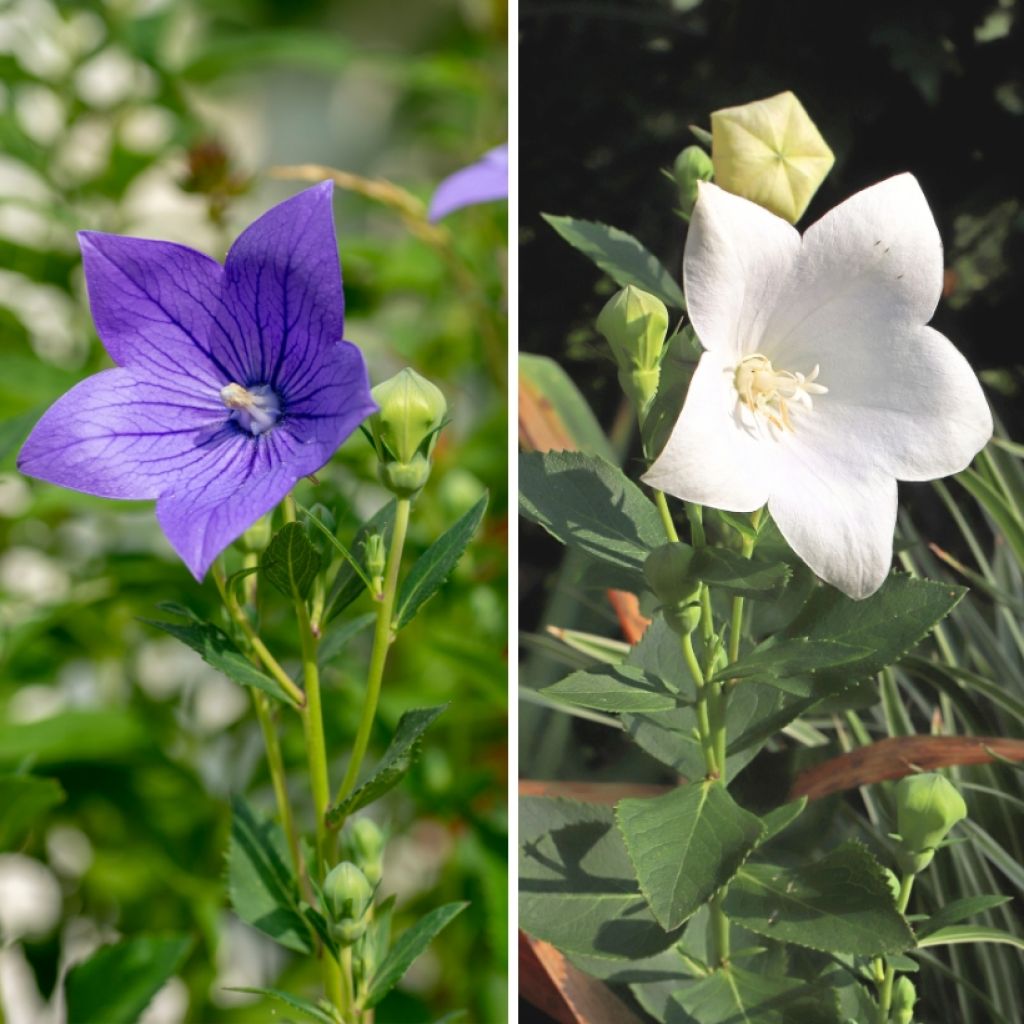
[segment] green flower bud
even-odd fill
[[[767,99],[713,112],[711,116],[712,132],[712,158],[716,183],[728,191],[753,201],[792,223],[799,219],[834,163],[834,155],[795,95],[787,91]]]
[[[382,859],[385,842],[383,833],[377,824],[369,817],[361,817],[354,820],[350,825],[347,839],[348,847],[369,883],[375,886],[380,882],[382,874]]]
[[[381,458],[401,463],[410,463],[418,452],[429,457],[438,431],[444,422],[447,411],[447,404],[443,394],[433,383],[407,367],[390,379],[374,387],[371,393],[380,410],[370,417],[369,425]]]
[[[269,514],[260,518],[241,535],[235,542],[235,546],[245,554],[259,554],[267,547],[273,534],[271,516]]]
[[[379,478],[384,486],[399,498],[414,498],[425,485],[430,476],[431,464],[428,457],[420,453],[416,453],[410,462],[380,462],[378,466]]]
[[[686,636],[694,632],[700,621],[701,609],[698,603],[685,604],[681,603],[676,605],[665,605],[660,609],[668,627],[681,636]]]
[[[688,574],[695,552],[690,545],[678,542],[665,544],[651,552],[644,563],[644,575],[651,589],[660,600],[666,603],[686,602],[696,596],[701,583]]]
[[[905,975],[901,975],[896,979],[891,1006],[890,1021],[894,1024],[913,1024],[914,1009],[917,999],[916,989],[910,978]]]
[[[897,825],[900,838],[900,866],[905,872],[918,873],[930,864],[935,850],[955,824],[967,816],[967,807],[961,794],[943,775],[936,773],[920,773],[903,778],[896,787]]]
[[[598,330],[607,340],[618,365],[620,384],[642,417],[656,395],[660,377],[660,364],[664,354],[669,322],[667,309],[660,299],[630,284],[618,292],[607,302],[598,317],[596,324]]]
[[[688,220],[696,201],[699,181],[711,181],[714,175],[714,167],[711,158],[701,146],[692,145],[683,149],[677,156],[673,166],[673,177],[678,187],[681,212]]]
[[[374,594],[382,594],[384,587],[383,577],[385,572],[387,555],[383,536],[378,533],[371,533],[364,543],[365,561],[367,572],[370,577]]]
[[[373,901],[374,889],[365,875],[355,864],[346,861],[339,864],[329,873],[324,882],[323,891],[326,911],[331,921],[331,933],[340,943],[348,945],[354,942],[366,931],[365,916]]]

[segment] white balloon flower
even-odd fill
[[[863,190],[828,213],[801,236],[790,224],[749,201],[702,183],[685,247],[684,278],[689,317],[704,348],[679,418],[662,453],[644,477],[645,482],[682,499],[734,512],[751,512],[766,505],[787,542],[817,575],[857,600],[878,590],[890,569],[897,508],[897,479],[920,482],[962,471],[992,435],[992,417],[977,377],[950,340],[926,325],[940,298],[943,276],[942,245],[933,216],[914,176],[904,173]]]

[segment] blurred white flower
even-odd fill
[[[109,109],[129,99],[142,99],[151,96],[155,88],[155,79],[151,69],[115,45],[105,49],[79,66],[75,73],[75,84],[80,97],[91,106],[102,109]]]
[[[18,518],[27,510],[31,503],[31,491],[23,477],[15,473],[0,473],[0,517],[7,518]]]
[[[897,479],[922,482],[964,469],[992,435],[992,417],[980,385],[966,360],[946,338],[927,325],[942,293],[942,246],[932,214],[916,179],[905,173],[860,192],[824,216],[801,237],[792,226],[753,203],[702,182],[686,244],[684,272],[688,312],[704,349],[680,415],[666,446],[643,480],[684,500],[736,512],[751,512],[765,505],[792,549],[822,578],[857,600],[875,592],[890,571],[897,506]]]
[[[228,990],[239,987],[260,987],[271,983],[277,978],[285,957],[285,951],[264,934],[244,923],[233,915],[226,914],[221,918],[220,939],[216,953],[218,973],[211,986],[210,997],[213,1004],[224,1007],[244,1005],[256,1001],[253,995]]]
[[[58,563],[41,552],[28,547],[13,547],[0,556],[0,587],[10,595],[24,599],[35,604],[47,604],[58,603],[67,597],[70,589],[70,580],[68,574]]]
[[[37,860],[18,854],[1,854],[0,859],[0,945],[25,938],[36,939],[49,935],[59,920],[63,900],[59,883],[51,870]]]
[[[174,130],[174,119],[172,114],[164,108],[155,106],[141,106],[125,112],[119,124],[118,132],[121,143],[127,149],[141,153],[152,153],[157,151],[169,141]]]
[[[189,992],[188,987],[181,977],[174,976],[157,992],[139,1019],[137,1024],[184,1024],[189,1006]]]
[[[46,837],[47,857],[52,868],[62,875],[73,878],[78,878],[85,874],[93,862],[93,847],[86,834],[79,829],[68,825],[55,825],[48,830]]]
[[[32,83],[19,86],[14,95],[14,107],[16,118],[23,132],[33,141],[42,146],[48,146],[58,138],[66,124],[66,114],[64,103],[54,90],[39,84]]]

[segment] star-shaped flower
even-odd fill
[[[935,221],[915,177],[905,173],[860,192],[824,216],[801,237],[791,225],[755,204],[703,183],[685,245],[684,274],[689,316],[704,348],[680,416],[664,449],[643,479],[678,498],[734,512],[751,512],[765,505],[794,551],[821,577],[855,599],[868,596],[882,584],[890,568],[897,507],[897,480],[924,481],[961,471],[992,436],[992,417],[979,382],[965,359],[945,337],[927,325],[942,291],[942,247]]]
[[[99,336],[116,366],[85,379],[57,401],[36,425],[19,455],[19,468],[28,475],[102,497],[157,500],[157,517],[167,537],[198,580],[224,548],[281,501],[299,479],[320,469],[363,419],[375,410],[362,353],[342,338],[344,302],[331,205],[332,185],[327,181],[280,203],[248,227],[231,247],[224,266],[194,250],[172,243],[91,232],[79,233],[91,310]]]
[[[477,162],[461,169],[443,180],[432,198],[429,210],[429,221],[435,222],[462,207],[508,197],[508,149],[507,144],[491,149]]]

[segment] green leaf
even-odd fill
[[[791,868],[762,864],[746,864],[731,883],[725,901],[725,913],[740,926],[769,938],[827,952],[871,956],[896,953],[914,946],[915,938],[904,918],[897,911],[882,867],[864,847],[848,842],[812,864]]]
[[[753,678],[777,686],[785,692],[798,696],[810,696],[815,692],[814,679],[801,677],[813,676],[820,671],[863,660],[872,653],[869,648],[828,640],[812,640],[804,638],[773,639],[760,645],[717,673],[713,680],[733,679],[738,680]]]
[[[660,298],[667,306],[680,310],[685,309],[685,298],[681,288],[673,276],[636,238],[624,231],[601,223],[562,216],[541,214],[564,240],[592,261],[621,287],[632,284]]]
[[[337,1018],[310,1001],[301,997],[285,991],[273,988],[241,987],[226,987],[226,991],[240,992],[260,995],[270,998],[304,1014],[308,1017],[322,1024],[337,1024]]]
[[[816,591],[786,631],[786,636],[831,641],[867,648],[870,653],[855,663],[848,663],[835,670],[823,670],[820,677],[825,681],[873,675],[902,656],[957,605],[966,592],[964,588],[893,573],[875,594],[857,602],[831,587],[821,587]]]
[[[214,624],[201,620],[186,609],[177,609],[165,604],[163,608],[169,611],[174,610],[187,616],[187,623],[178,623],[161,620],[142,619],[143,622],[173,636],[199,654],[205,662],[235,682],[258,689],[284,704],[294,707],[299,706],[274,678],[257,669],[226,634]]]
[[[806,807],[808,801],[806,797],[801,797],[796,800],[784,804],[761,816],[761,820],[764,830],[760,843],[762,845],[781,833],[800,816]]]
[[[394,987],[415,960],[421,955],[432,940],[469,904],[465,902],[449,903],[430,911],[399,937],[372,977],[365,997],[362,1001],[363,1007],[374,1007]]]
[[[917,943],[918,948],[926,948],[942,945],[951,945],[981,942],[1013,945],[1020,949],[1024,949],[1024,939],[1002,930],[984,926],[967,924],[942,928],[923,937]]]
[[[486,492],[476,504],[436,541],[431,545],[417,561],[401,586],[398,597],[395,617],[397,628],[401,629],[413,618],[423,603],[429,599],[445,581],[461,557],[480,525],[488,503],[488,496]]]
[[[260,575],[285,596],[291,598],[305,598],[321,566],[321,556],[309,539],[304,528],[295,521],[285,524],[274,536],[260,558]]]
[[[600,456],[610,463],[616,463],[616,454],[590,407],[576,385],[561,366],[549,357],[520,352],[518,359],[520,396],[530,396],[539,404],[543,404],[554,416],[575,448]]]
[[[976,471],[969,469],[957,475],[957,479],[989,514],[1003,533],[1019,564],[1024,564],[1024,524],[1014,509],[998,490]]]
[[[340,569],[331,587],[326,603],[327,612],[324,617],[324,621],[330,621],[363,594],[367,589],[363,581],[348,564],[344,564]],[[352,549],[365,573],[366,569],[365,556],[365,541],[372,534],[380,534],[387,543],[393,530],[397,503],[394,498],[378,510],[371,518],[358,529],[353,540]]]
[[[418,754],[419,742],[424,732],[449,705],[445,704],[431,708],[410,710],[404,713],[400,719],[394,735],[382,759],[374,768],[366,780],[343,800],[327,811],[327,823],[333,827],[349,815],[373,802],[400,782],[412,766]]]
[[[736,804],[723,785],[706,781],[679,787],[662,796],[649,799],[624,799],[616,806],[616,819],[638,878],[640,887],[657,920],[668,932],[677,928],[731,879],[761,839],[763,827],[759,819]]]
[[[687,325],[668,339],[660,367],[658,389],[654,399],[644,417],[641,426],[643,449],[651,461],[663,450],[681,412],[697,360],[703,350],[691,326]]]
[[[524,453],[520,458],[520,511],[527,518],[540,525],[562,543],[578,548],[599,560],[640,574],[649,552],[665,542],[664,528],[654,504],[618,469],[601,458],[577,452]]]
[[[63,789],[55,779],[16,774],[0,776],[0,852],[14,849],[34,823],[51,809],[64,801],[66,797]]]
[[[736,552],[722,548],[705,547],[697,550],[688,570],[694,578],[734,594],[750,596],[755,598],[767,596],[767,592],[772,591],[788,582],[792,572],[791,568],[783,562],[765,562],[758,559],[749,559]]]
[[[684,1015],[672,1014],[669,1019],[677,1024],[841,1024],[835,993],[821,982],[809,982],[801,979],[766,976],[742,968],[734,964],[703,979],[687,983],[672,997]]]
[[[209,40],[181,71],[181,76],[187,80],[203,82],[234,72],[261,72],[275,65],[292,66],[307,74],[315,70],[335,73],[347,66],[353,55],[353,48],[345,38],[331,33],[304,31],[279,28],[271,32],[248,31],[240,35],[231,35]]]
[[[650,712],[673,709],[678,706],[677,698],[665,692],[660,683],[642,671],[628,666],[602,666],[590,671],[575,672],[559,682],[540,691],[551,698],[574,706],[609,712]]]
[[[136,715],[124,709],[66,711],[45,719],[22,723],[0,723],[0,764],[16,764],[26,758],[31,758],[34,764],[49,764],[65,762],[100,761],[112,762],[128,759],[138,751],[152,745],[152,735]]]
[[[342,622],[326,631],[318,647],[318,660],[321,666],[329,664],[344,651],[352,639],[371,625],[375,623],[377,616],[375,612],[368,612],[362,615]]]
[[[371,587],[371,581],[360,563],[335,535],[331,528],[326,524],[311,510],[296,502],[296,508],[298,512],[306,517],[306,522],[314,527],[317,532],[324,537],[341,556],[367,589]]]
[[[297,884],[292,870],[288,867],[283,838],[279,828],[271,822],[260,821],[246,802],[239,797],[232,800],[233,811],[228,852],[228,886],[231,905],[242,920],[269,935],[284,947],[309,955],[314,949],[309,927],[301,915]]]
[[[105,1024],[134,1024],[160,989],[180,968],[186,959],[192,946],[192,940],[186,936],[141,936],[100,948],[87,959],[71,968],[66,979],[67,1019],[75,1024],[98,1022]]]
[[[943,905],[927,919],[915,925],[919,940],[930,934],[948,926],[956,924],[968,917],[988,911],[1008,903],[1011,897],[999,895],[979,895],[954,900]]]
[[[520,800],[519,918],[521,927],[533,936],[551,943],[566,953],[620,960],[637,960],[657,954],[671,946],[679,934],[665,932],[654,917],[639,888],[623,839],[614,824],[613,808],[560,799],[526,798]]]

